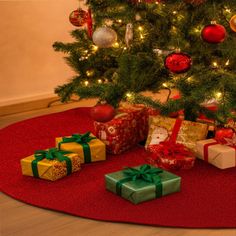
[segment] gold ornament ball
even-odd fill
[[[107,48],[112,47],[112,46],[117,40],[117,33],[112,29],[108,27],[98,27],[93,34],[92,38],[95,45],[101,48]]]
[[[236,15],[232,16],[232,18],[230,20],[230,27],[235,33],[236,31]]]

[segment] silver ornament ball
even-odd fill
[[[108,27],[98,27],[93,34],[92,38],[95,45],[101,48],[107,48],[112,47],[112,46],[117,40],[117,33],[112,29]]]

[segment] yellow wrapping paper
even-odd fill
[[[148,136],[145,147],[147,148],[150,145],[154,145],[158,144],[163,141],[167,141],[170,137],[172,133],[173,128],[175,124],[176,119],[162,116],[157,115],[159,116],[150,116],[149,119],[149,131]],[[196,141],[205,139],[207,135],[208,129],[208,125],[200,123],[188,121],[183,120],[177,138],[176,142],[184,145],[191,150],[191,151],[196,152]]]
[[[106,160],[106,149],[105,145],[101,140],[97,139],[93,139],[88,143],[90,148],[91,156],[91,162],[101,161]],[[84,163],[84,153],[82,145],[75,142],[70,142],[72,143],[65,143],[61,144],[61,150],[69,151],[75,153],[77,153],[81,159],[81,163]],[[59,144],[62,140],[62,137],[58,137],[57,139],[56,137],[56,146],[57,148]],[[92,133],[91,136],[94,136]]]
[[[66,161],[61,162],[56,160],[52,160],[44,159],[43,160],[38,162],[37,165],[39,175],[39,179],[40,178],[53,181],[57,180],[67,175]],[[34,159],[35,161],[35,159],[34,155],[32,155],[21,159],[21,162],[22,174],[28,176],[34,176],[33,173],[31,164]],[[81,160],[78,154],[74,153],[70,153],[72,154],[66,154],[64,155],[71,159],[72,167],[72,172],[80,171],[81,167]]]

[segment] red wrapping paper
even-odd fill
[[[135,145],[139,143],[144,136],[145,129],[139,131],[139,126],[143,120],[139,120],[141,117],[142,112],[133,112],[129,112],[123,113],[118,114],[115,118],[108,122],[104,123],[96,122],[95,120],[94,125],[95,131],[95,135],[106,144],[106,149],[108,153],[115,154],[119,154],[129,149]]]

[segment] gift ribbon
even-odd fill
[[[157,153],[159,157],[170,157],[181,160],[183,157],[184,156],[192,157],[193,155],[194,154],[190,151],[188,149],[185,145],[177,143],[176,142],[178,135],[179,132],[182,124],[182,120],[180,119],[176,119],[174,126],[172,130],[172,133],[168,141],[166,141],[160,142],[159,147],[158,153]]]
[[[180,130],[180,128],[182,124],[182,120],[178,119],[176,119],[172,132],[172,133],[169,140],[170,143],[176,143],[177,137]]]
[[[132,181],[142,180],[146,182],[155,184],[156,186],[156,197],[161,197],[162,195],[162,184],[161,177],[158,175],[164,171],[158,168],[153,168],[149,165],[145,164],[140,167],[140,169],[137,169],[129,167],[124,170],[123,171],[124,174],[128,176],[127,177],[118,181],[116,184],[116,192],[120,197],[121,195],[122,185],[127,182]]]
[[[83,149],[84,157],[84,162],[86,163],[90,163],[91,161],[91,153],[90,148],[88,143],[92,140],[97,138],[96,137],[92,137],[90,136],[90,132],[88,132],[84,134],[74,134],[70,137],[63,137],[61,142],[59,142],[58,147],[60,151],[61,149],[61,144],[65,143],[69,143],[74,142],[79,144],[82,145]]]
[[[41,150],[35,151],[34,158],[35,156],[35,160],[33,160],[31,164],[33,175],[35,177],[39,177],[38,168],[38,162],[44,160],[42,159],[53,160],[57,160],[60,162],[66,161],[67,175],[71,174],[72,170],[72,165],[71,160],[64,154],[68,154],[72,152],[68,151],[65,151],[59,150],[56,148],[51,148],[48,150]]]

